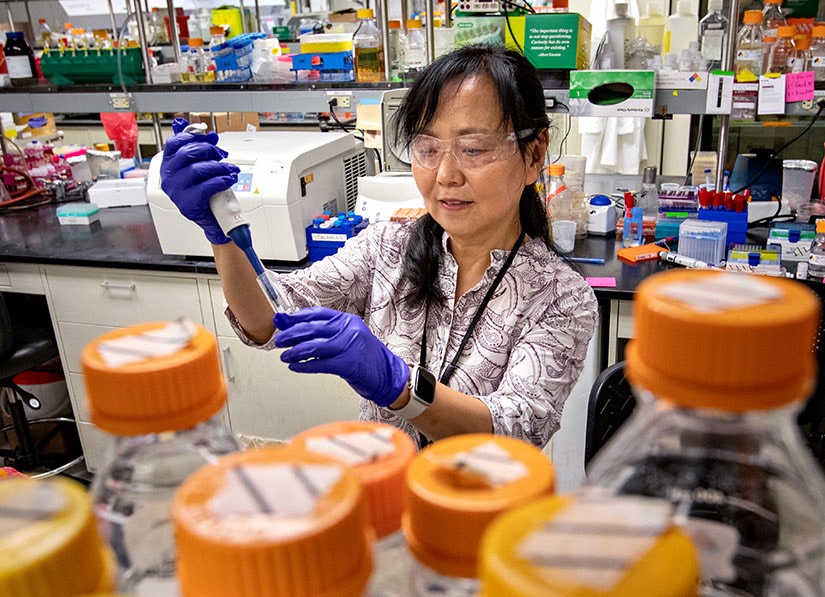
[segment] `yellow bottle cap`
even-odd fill
[[[415,445],[406,433],[389,425],[364,421],[348,421],[331,423],[314,427],[294,437],[290,445],[329,456],[352,468],[363,486],[371,520],[377,537],[382,538],[400,529],[403,506],[404,476],[407,467],[416,453]]]
[[[357,18],[360,19],[374,18],[374,13],[373,9],[366,8],[368,9],[357,9]]]
[[[89,495],[76,483],[63,478],[40,480],[9,478],[0,482],[0,595],[19,597],[65,597],[93,592],[114,590],[115,565],[113,555],[101,543]]]
[[[94,340],[84,348],[81,357],[90,415],[93,423],[107,432],[118,435],[136,435],[186,429],[205,421],[218,412],[226,400],[225,382],[221,372],[215,337],[201,326],[194,325],[194,334],[181,349],[168,355],[151,357],[121,365],[112,365],[101,355],[101,344],[113,341],[123,341],[124,337],[139,338],[143,334],[157,333],[168,326],[169,322],[156,322],[114,330]]]
[[[591,499],[560,496],[540,499],[527,506],[505,513],[494,521],[485,534],[480,555],[481,597],[533,597],[539,595],[558,597],[693,597],[698,596],[699,572],[697,552],[688,536],[671,524],[671,505],[661,500],[638,497],[620,497]]]
[[[485,434],[467,434],[443,439],[429,446],[414,458],[407,471],[403,528],[408,546],[417,559],[430,568],[444,575],[471,578],[476,576],[477,553],[483,533],[491,521],[502,512],[527,503],[552,492],[554,485],[554,472],[551,462],[538,448],[516,439]]]
[[[410,19],[406,21],[406,25],[407,29],[418,29],[422,28],[422,22],[418,19]]]
[[[672,270],[651,276],[639,285],[634,300],[635,339],[630,341],[627,350],[627,375],[632,383],[648,390],[661,399],[688,408],[707,408],[733,412],[742,412],[775,408],[807,397],[813,389],[816,367],[814,348],[819,326],[820,306],[816,296],[801,284],[783,279],[703,270]]]
[[[219,459],[216,464],[203,467],[188,478],[176,493],[172,507],[178,553],[177,572],[183,594],[201,597],[225,597],[229,595],[266,595],[273,597],[356,597],[362,595],[372,568],[371,544],[372,532],[368,522],[363,491],[354,473],[334,460],[290,446],[280,446],[233,454]]]

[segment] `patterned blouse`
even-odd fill
[[[564,404],[580,373],[587,348],[598,318],[595,296],[583,279],[540,241],[533,238],[522,245],[469,340],[449,382],[450,387],[483,401],[490,409],[495,433],[520,438],[542,448],[558,428]],[[490,266],[478,284],[455,300],[458,265],[447,248],[447,233],[443,236],[444,256],[439,266],[437,282],[446,301],[431,305],[426,323],[424,306],[410,308],[401,302],[409,283],[401,278],[401,266],[411,225],[387,222],[374,224],[349,241],[336,254],[290,274],[269,274],[274,284],[298,309],[317,305],[361,315],[373,333],[408,364],[419,362],[423,328],[427,326],[427,362],[423,365],[438,377],[450,362],[482,300],[510,252],[506,250],[492,250]],[[365,399],[360,400],[360,419],[389,423],[404,430],[419,443],[419,432],[407,421]],[[268,350],[275,348],[274,337],[261,346],[248,339],[229,308],[226,313],[240,339],[248,345]]]

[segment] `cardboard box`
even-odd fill
[[[530,13],[524,19],[522,32],[517,32],[515,26],[520,24],[511,17],[511,27],[523,50],[524,55],[537,69],[589,69],[590,51],[591,25],[582,15],[575,13],[556,13],[534,14]]]
[[[189,114],[188,119],[190,123],[204,123],[208,125],[208,130],[212,130],[212,117],[214,117],[215,131],[219,133],[226,131],[247,131],[249,127],[254,127],[255,130],[259,129],[259,115],[255,112],[215,112],[210,114],[209,112],[194,112]]]
[[[709,73],[706,71],[694,71],[684,72],[673,69],[661,68],[656,76],[656,88],[661,89],[685,89],[706,90],[708,86]]]
[[[14,113],[13,117],[16,127],[25,127],[18,131],[18,135],[23,139],[50,136],[55,135],[57,130],[53,113]]]
[[[571,116],[597,116],[602,117],[613,116],[652,117],[654,106],[654,93],[655,73],[651,71],[611,70],[581,71],[571,71],[569,91]]]

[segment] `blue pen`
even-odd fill
[[[566,258],[567,261],[574,262],[590,264],[603,265],[605,264],[605,258],[585,257],[578,257],[572,256]]]

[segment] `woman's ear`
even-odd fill
[[[539,131],[536,138],[531,144],[526,156],[525,186],[533,184],[538,180],[544,166],[549,142],[549,132],[546,128]]]

